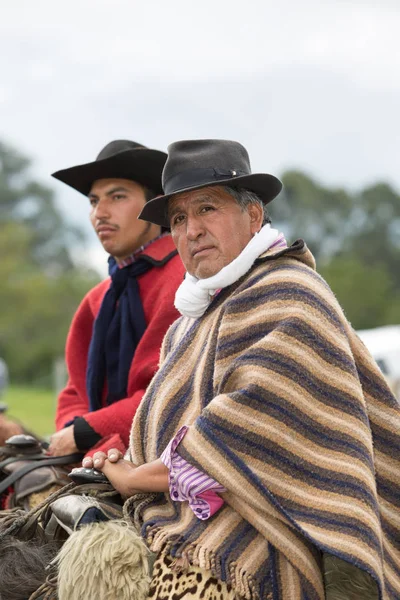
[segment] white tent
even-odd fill
[[[357,331],[358,335],[367,347],[398,396],[400,395],[400,325],[379,327],[374,329]]]

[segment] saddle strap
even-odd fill
[[[2,469],[8,465],[8,464],[12,464],[14,462],[28,461],[48,459],[49,457],[48,455],[40,454],[25,455],[19,454],[20,455],[15,455],[8,458],[0,462],[0,469]]]
[[[74,453],[73,454],[57,457],[50,457],[46,460],[41,459],[30,463],[10,475],[0,482],[0,494],[26,474],[38,468],[46,466],[50,466],[72,464],[79,462],[82,458],[83,454]]]

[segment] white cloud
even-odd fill
[[[400,11],[396,2],[329,1],[321,3],[314,0],[282,0],[278,3],[261,0],[253,0],[245,4],[239,0],[203,0],[201,4],[189,4],[187,0],[113,1],[85,0],[69,2],[67,7],[45,0],[34,2],[18,0],[6,8],[9,17],[0,24],[3,44],[25,43],[32,39],[37,52],[50,47],[52,55],[82,71],[93,67],[95,79],[103,68],[107,73],[104,84],[122,77],[147,77],[170,81],[197,81],[207,77],[223,79],[267,72],[283,67],[303,65],[320,67],[344,73],[351,73],[366,85],[377,79],[381,84],[393,85],[393,71],[400,66],[398,35],[400,24]]]

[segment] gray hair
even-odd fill
[[[268,213],[266,206],[257,194],[249,190],[242,188],[235,188],[228,186],[221,186],[224,191],[234,198],[243,211],[245,209],[252,204],[258,204],[262,209],[263,213],[263,217],[262,226],[268,223],[271,223],[271,219]]]

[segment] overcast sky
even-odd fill
[[[49,177],[50,172],[94,159],[102,147],[113,139],[128,138],[162,150],[175,140],[212,137],[238,140],[247,147],[254,171],[281,174],[286,168],[301,168],[324,183],[357,189],[379,179],[388,181],[400,191],[400,0],[279,0],[203,0],[197,3],[184,0],[70,0],[62,3],[48,0],[15,0],[2,4],[0,27],[0,138],[34,158],[33,173],[56,190],[59,202],[67,217],[88,227],[88,203],[84,197]],[[106,257],[93,234],[90,247],[82,251],[82,258],[104,266]]]

